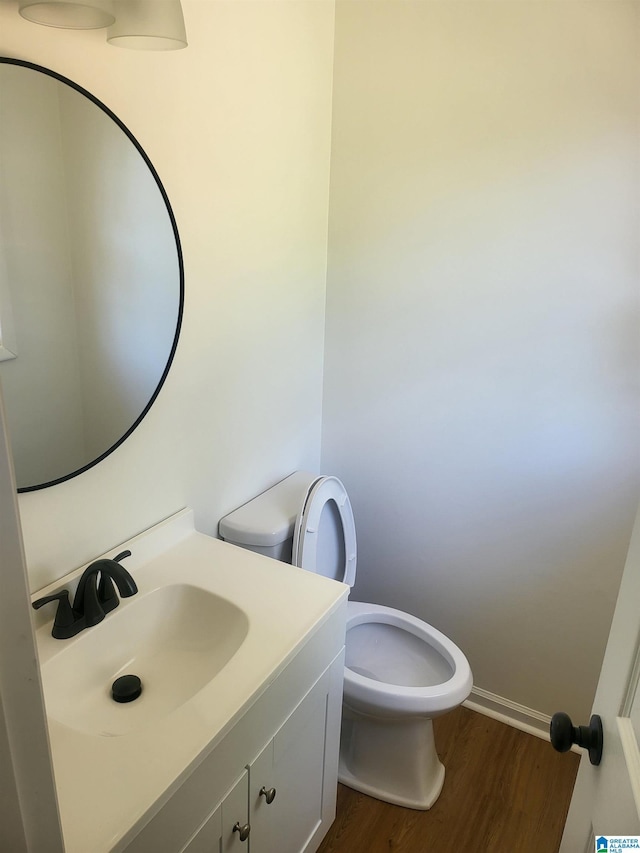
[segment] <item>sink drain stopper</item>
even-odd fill
[[[140,678],[136,675],[129,674],[119,677],[113,682],[112,689],[112,697],[116,702],[125,703],[133,701],[141,695],[142,689],[142,684]]]

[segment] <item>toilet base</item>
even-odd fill
[[[343,713],[338,778],[341,783],[365,794],[396,805],[419,810],[428,810],[436,802],[444,783],[445,769],[438,757],[435,746],[432,719],[420,717],[407,717],[392,719],[369,717],[343,705]]]

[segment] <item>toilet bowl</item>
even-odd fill
[[[377,714],[381,716],[399,716],[426,715],[435,717],[456,707],[468,697],[470,690],[470,671],[465,657],[455,644],[439,631],[426,623],[402,611],[379,605],[349,601],[347,611],[347,632],[344,692],[351,708],[365,714]]]
[[[347,607],[346,651],[344,677],[343,714],[338,777],[343,784],[382,800],[415,809],[429,809],[440,795],[445,773],[434,743],[432,719],[457,707],[468,697],[473,683],[469,663],[460,649],[440,631],[408,613],[380,605],[349,601]],[[219,530],[222,539],[354,586],[356,572],[357,552],[355,529],[350,501],[342,483],[335,477],[323,477],[304,472],[297,472],[220,520]]]

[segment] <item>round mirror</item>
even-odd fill
[[[165,190],[147,155],[127,128],[104,104],[73,82],[49,70],[24,61],[0,57],[0,369],[19,493],[43,488],[73,477],[98,463],[128,437],[148,411],[166,378],[177,344],[183,311],[184,277],[181,249],[176,224]]]

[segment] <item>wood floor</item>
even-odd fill
[[[363,795],[339,785],[337,818],[317,853],[477,853],[557,853],[579,763],[579,756],[574,753],[558,754],[546,741],[462,707],[434,721],[436,746],[447,771],[443,791],[431,810],[423,812],[393,806]]]

